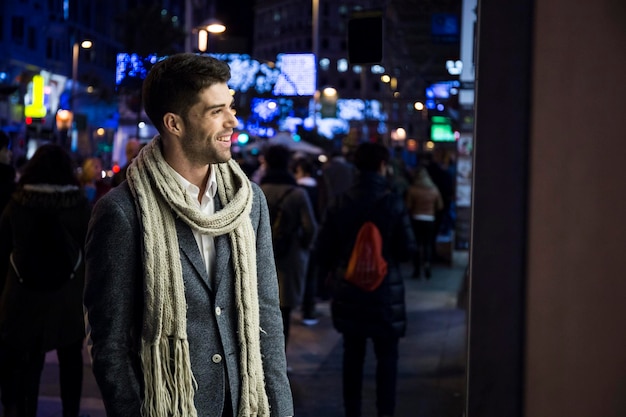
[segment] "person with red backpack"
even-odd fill
[[[343,336],[343,395],[346,417],[360,417],[363,370],[368,338],[372,340],[376,357],[377,407],[378,417],[394,416],[395,404],[399,338],[404,337],[406,326],[406,314],[403,277],[400,272],[400,262],[408,261],[417,249],[408,214],[401,195],[393,192],[386,178],[387,166],[390,157],[388,149],[382,145],[370,142],[359,145],[354,154],[354,163],[359,172],[353,186],[329,206],[320,228],[316,246],[316,253],[321,267],[332,274],[332,289],[331,310],[333,325]],[[367,249],[373,256],[367,257],[362,254]],[[382,273],[382,279],[377,279],[376,272]],[[365,263],[369,259],[375,260],[370,264]],[[371,222],[361,231],[363,225]]]

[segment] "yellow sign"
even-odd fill
[[[47,110],[44,104],[44,77],[40,75],[34,75],[32,81],[29,86],[30,100],[31,102],[25,106],[25,117],[39,118],[43,118],[47,115]]]

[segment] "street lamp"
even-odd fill
[[[92,40],[84,40],[81,42],[76,42],[73,44],[72,57],[72,93],[70,99],[72,112],[74,110],[73,105],[73,101],[76,90],[76,86],[78,75],[78,61],[80,48],[86,49],[90,49],[93,45]]]
[[[223,24],[217,21],[210,21],[202,26],[197,28],[198,34],[198,50],[201,52],[209,52],[209,39],[210,33],[215,34],[219,34],[225,32],[226,28]]]
[[[75,97],[77,92],[76,87],[78,75],[78,63],[80,48],[89,49],[93,46],[93,42],[90,40],[84,40],[80,42],[74,42],[72,50],[72,81],[70,95],[70,108],[73,114],[75,114],[75,108],[74,103]],[[76,118],[73,116],[73,120],[71,132],[71,147],[73,151],[76,147],[77,137],[75,130],[76,125]]]

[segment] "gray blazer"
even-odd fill
[[[142,266],[140,227],[133,199],[127,183],[123,183],[102,197],[94,207],[86,241],[86,284],[84,301],[88,314],[93,371],[101,392],[108,416],[139,416],[143,392],[143,380],[139,355],[143,309]],[[240,398],[239,357],[233,284],[234,280],[229,239],[227,235],[215,237],[216,261],[215,274],[209,278],[191,229],[178,219],[176,223],[187,305],[187,326],[192,368],[198,387],[194,398],[199,417],[220,417],[224,407],[231,406],[236,417]],[[281,316],[279,308],[277,278],[273,258],[268,209],[264,195],[256,184],[252,184],[254,197],[250,218],[256,235],[257,265],[261,331],[261,348],[266,387],[272,416],[280,417],[293,416],[293,401],[286,370],[285,350]],[[216,196],[216,211],[223,206]],[[231,404],[225,404],[228,391],[232,400]]]

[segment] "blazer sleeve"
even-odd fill
[[[257,272],[261,331],[261,352],[267,393],[272,417],[279,417],[294,416],[292,395],[286,371],[286,362],[282,318],[279,307],[278,282],[274,261],[272,246],[269,212],[264,194],[257,185],[253,184],[255,203],[252,209],[258,212],[253,216],[259,218],[256,227]]]
[[[99,200],[93,210],[87,233],[85,254],[86,258],[86,279],[84,301],[86,307],[93,372],[101,392],[107,416],[140,416],[142,392],[142,381],[139,356],[139,345],[141,328],[142,300],[141,293],[141,254],[138,222],[135,216],[134,206],[127,186],[119,186]]]

